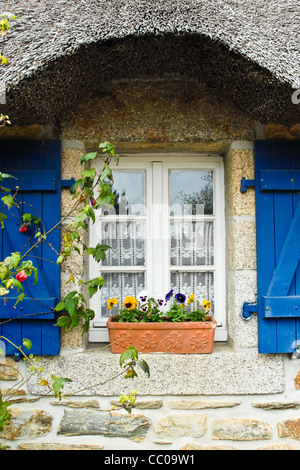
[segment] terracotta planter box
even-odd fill
[[[213,349],[215,329],[217,325],[216,320],[211,316],[207,316],[207,322],[173,322],[151,323],[134,323],[118,322],[114,321],[114,317],[110,317],[107,322],[109,333],[110,345],[112,353],[122,353],[131,345],[135,347],[139,352],[146,353],[158,352],[165,353],[192,354],[205,354],[212,353]]]

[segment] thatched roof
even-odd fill
[[[14,30],[6,39],[5,54],[9,59],[9,65],[0,69],[1,81],[5,81],[7,92],[7,104],[12,117],[18,121],[47,123],[55,121],[59,115],[84,96],[85,90],[101,90],[101,83],[114,80],[170,76],[180,76],[190,80],[204,81],[211,93],[226,95],[233,103],[254,119],[263,122],[278,122],[285,123],[300,122],[300,109],[291,100],[292,91],[300,87],[300,42],[299,38],[300,12],[299,0],[131,0],[1,0],[1,10],[12,12],[18,17]]]

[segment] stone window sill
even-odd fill
[[[140,354],[149,364],[151,374],[150,379],[142,370],[137,367],[138,377],[130,381],[121,376],[113,380],[108,380],[113,376],[117,375],[121,370],[119,364],[119,355],[110,353],[109,348],[101,349],[94,349],[92,344],[86,351],[69,353],[51,358],[40,358],[40,365],[44,367],[44,376],[52,374],[69,378],[73,381],[65,384],[64,393],[73,394],[77,393],[83,396],[118,396],[135,388],[140,396],[151,395],[155,396],[172,395],[220,395],[263,394],[280,393],[285,390],[284,365],[283,355],[261,355],[254,351],[235,352],[226,344],[216,344],[212,354],[184,355],[154,353],[154,354]],[[38,378],[34,378],[29,381],[29,391],[34,395],[42,395],[48,392],[40,386]]]

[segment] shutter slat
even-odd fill
[[[16,212],[16,207],[10,208],[10,216],[13,212],[17,218],[8,217],[6,229],[1,231],[1,252],[2,258],[9,255],[13,251],[22,251],[23,255],[28,248],[36,242],[35,236],[35,230],[33,226],[25,233],[19,233],[20,216],[25,213],[30,213],[42,219],[47,232],[60,218],[61,147],[59,141],[37,141],[5,141],[0,154],[0,171],[19,176],[17,180],[10,180],[10,186],[5,184],[8,179],[2,185],[6,187],[20,186],[17,197],[21,202],[20,207]],[[60,268],[55,264],[60,248],[60,232],[58,230],[47,237],[46,242],[35,247],[28,257],[38,269],[38,283],[33,287],[34,278],[32,274],[23,284],[24,292],[26,297],[13,308],[16,299],[8,295],[8,300],[0,298],[0,331],[9,338],[11,331],[11,337],[17,338],[20,345],[23,338],[29,338],[32,342],[32,348],[30,352],[37,355],[58,355],[60,347],[60,329],[54,325],[57,315],[53,310],[60,297]],[[14,354],[12,348],[7,346],[7,354]],[[49,148],[53,150],[49,156]]]
[[[257,141],[255,145],[255,169],[257,182],[264,175],[268,175],[268,191],[262,186],[256,184],[256,211],[257,245],[258,306],[259,352],[264,353],[280,353],[293,352],[300,338],[299,322],[300,314],[300,300],[299,283],[296,283],[296,274],[299,262],[299,243],[300,203],[298,208],[295,201],[300,199],[293,189],[287,188],[287,175],[291,175],[294,170],[299,169],[300,153],[300,147],[299,142],[285,142]],[[280,184],[280,173],[284,176]],[[285,187],[284,191],[279,189]],[[275,181],[271,181],[274,176]]]

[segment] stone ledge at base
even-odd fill
[[[284,365],[283,355],[261,355],[255,352],[240,353],[224,351],[219,352],[217,347],[217,351],[211,354],[195,355],[151,354],[140,354],[138,358],[146,360],[150,368],[150,378],[137,366],[138,377],[131,380],[125,379],[123,375],[113,380],[108,380],[121,371],[119,364],[119,355],[101,351],[93,351],[48,358],[40,358],[40,366],[44,367],[43,377],[51,382],[50,374],[73,380],[65,384],[64,394],[88,396],[94,395],[105,396],[116,396],[125,393],[134,388],[138,390],[139,396],[144,395],[233,395],[246,394],[251,395],[280,393],[285,390]],[[34,377],[28,381],[28,391],[34,395],[49,395],[48,388],[40,386],[38,378]]]

